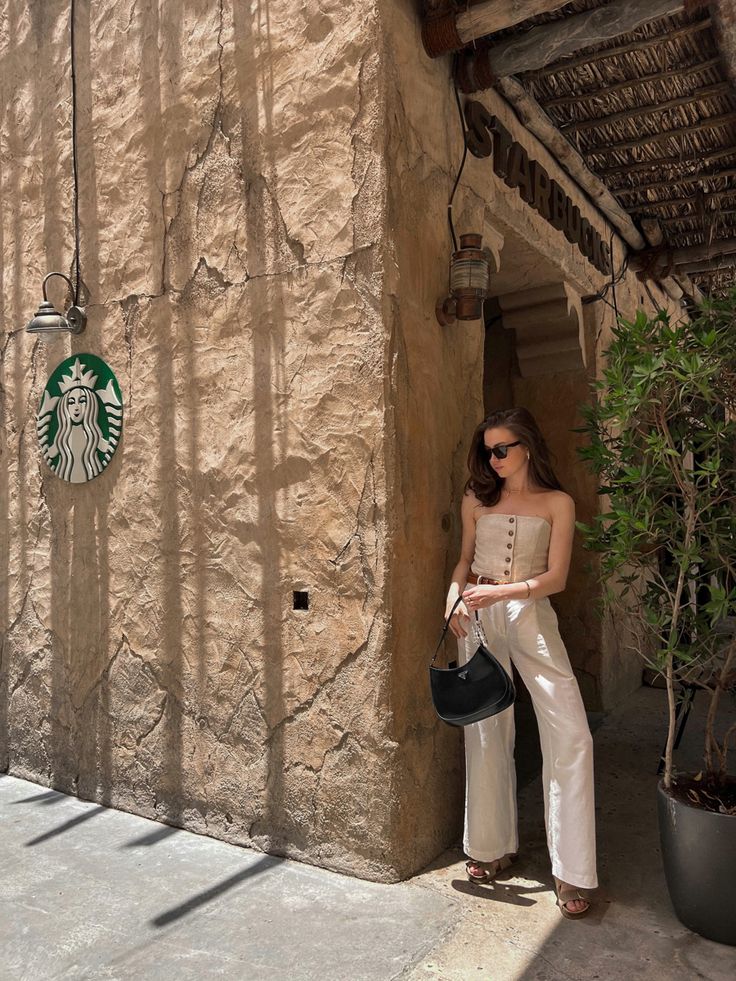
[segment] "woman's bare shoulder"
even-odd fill
[[[471,488],[467,488],[464,492],[461,505],[461,510],[463,514],[470,516],[475,516],[476,511],[483,506]]]
[[[545,495],[545,501],[552,514],[560,517],[574,515],[575,509],[575,503],[573,497],[562,490],[548,490]]]

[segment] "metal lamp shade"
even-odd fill
[[[38,311],[26,327],[27,332],[50,336],[55,335],[61,332],[67,332],[71,330],[69,323],[65,317],[57,312],[53,305],[50,301],[45,300],[40,303]]]
[[[65,316],[59,313],[48,299],[46,287],[48,280],[55,276],[64,279],[68,284],[70,291],[74,294],[72,283],[64,273],[52,272],[45,277],[42,284],[43,298],[35,315],[26,326],[26,331],[37,334],[42,337],[53,337],[64,332],[76,334],[80,333],[84,330],[87,318],[84,308],[75,304],[70,307]]]

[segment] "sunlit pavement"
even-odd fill
[[[474,886],[465,879],[463,854],[452,849],[411,881],[390,886],[370,883],[255,852],[71,797],[8,775],[0,775],[0,980],[103,979],[173,981],[202,981],[207,978],[342,981],[457,979],[548,981],[627,979],[731,981],[736,974],[736,949],[705,940],[683,928],[671,910],[660,862],[655,798],[656,764],[665,731],[664,692],[644,687],[594,729],[600,886],[591,913],[581,921],[564,920],[555,906],[544,832],[541,781],[530,774],[519,783],[520,860],[491,886]],[[694,707],[678,757],[682,769],[700,765],[703,700]]]

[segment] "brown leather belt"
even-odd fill
[[[500,580],[495,579],[482,575],[479,576],[469,572],[466,577],[467,583],[474,585],[478,584],[481,585],[486,584],[499,585],[504,583]]]

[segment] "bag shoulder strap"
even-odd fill
[[[438,644],[431,662],[429,663],[434,664],[441,646],[445,638],[446,633],[449,627],[450,621],[457,607],[462,601],[462,595],[460,595],[455,602],[449,614],[446,619]]]

